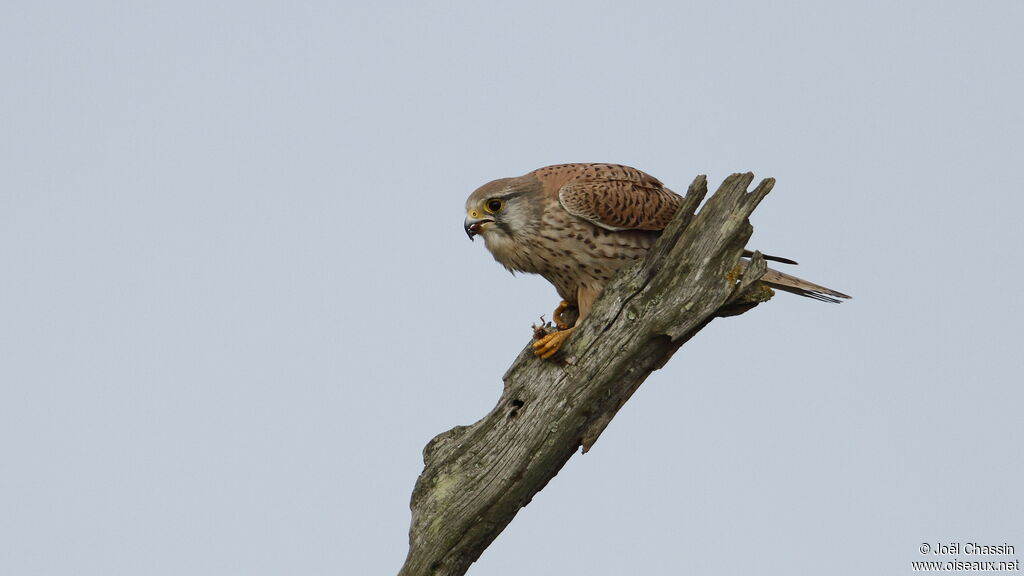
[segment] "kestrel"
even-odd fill
[[[478,188],[467,198],[464,228],[470,239],[480,234],[493,257],[509,271],[539,274],[553,284],[563,300],[553,314],[558,330],[538,339],[533,345],[534,353],[543,358],[551,358],[588,313],[604,287],[621,267],[645,256],[675,214],[683,199],[652,176],[631,167],[612,164],[579,163],[548,166],[519,177],[495,180]],[[770,286],[822,301],[837,302],[850,296],[769,268],[760,281]],[[571,306],[578,310],[576,324],[571,328],[563,323],[560,315]],[[766,256],[770,260],[794,264],[790,259]]]

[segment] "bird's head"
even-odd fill
[[[471,240],[477,235],[483,236],[488,247],[493,251],[496,246],[513,240],[518,236],[529,233],[531,228],[538,220],[536,201],[531,203],[531,195],[539,189],[539,183],[533,178],[524,177],[495,180],[480,187],[470,195],[466,202],[466,216],[463,227]]]

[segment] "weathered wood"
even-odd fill
[[[504,375],[504,393],[492,411],[474,425],[457,427],[435,437],[424,449],[425,467],[413,490],[409,553],[399,575],[462,575],[516,515],[552,479],[578,448],[588,451],[620,408],[652,371],[662,367],[679,347],[717,316],[737,315],[771,297],[771,291],[755,282],[766,269],[759,253],[745,267],[739,259],[752,231],[748,217],[773,186],[773,179],[763,180],[753,192],[746,192],[754,177],[750,173],[730,175],[699,211],[695,212],[707,193],[706,179],[701,175],[690,186],[684,204],[645,260],[621,272],[606,288],[585,322],[581,324],[552,362],[538,359],[528,345]]]

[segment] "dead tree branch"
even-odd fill
[[[690,186],[684,203],[647,258],[619,274],[606,288],[586,321],[579,327],[553,361],[539,360],[528,345],[505,374],[503,394],[493,410],[474,425],[457,427],[435,437],[424,449],[425,467],[413,490],[409,553],[399,575],[461,575],[579,448],[588,451],[620,408],[651,372],[663,366],[678,348],[716,317],[740,314],[771,297],[771,290],[755,282],[765,271],[764,261],[757,252],[747,267],[740,265],[740,257],[752,231],[748,217],[773,186],[773,179],[762,180],[753,192],[746,192],[754,177],[750,173],[730,175],[699,212],[695,212],[707,193],[706,177],[700,176]]]

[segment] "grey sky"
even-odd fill
[[[0,8],[0,573],[12,575],[383,574],[396,573],[406,553],[409,493],[422,466],[420,451],[434,434],[485,415],[500,395],[501,375],[528,340],[530,324],[558,304],[554,289],[537,277],[510,276],[462,232],[463,200],[480,183],[555,163],[598,160],[635,165],[680,191],[700,172],[715,185],[735,170],[779,180],[755,215],[753,247],[801,261],[797,274],[854,295],[854,301],[836,307],[785,295],[746,315],[713,323],[644,385],[587,455],[574,457],[485,553],[469,574],[906,574],[922,542],[1008,542],[1024,557],[1020,284],[1024,70],[1021,2],[470,3],[8,2]]]

